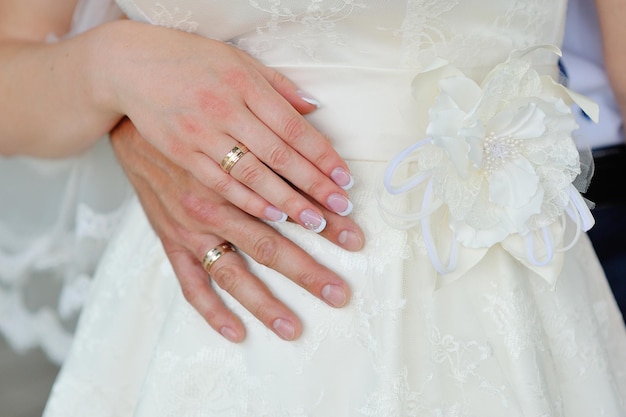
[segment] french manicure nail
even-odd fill
[[[272,324],[273,329],[277,332],[279,336],[286,340],[293,340],[295,336],[295,328],[290,321],[284,319],[278,318]]]
[[[307,92],[303,90],[298,90],[297,93],[303,101],[315,106],[318,110],[321,106],[321,102],[315,98],[310,94]]]
[[[341,167],[337,167],[331,172],[330,176],[333,181],[338,185],[345,190],[349,190],[354,184],[354,180],[348,171]]]
[[[227,339],[232,342],[236,342],[239,340],[237,334],[232,328],[225,326],[220,329],[220,333]]]
[[[269,206],[264,209],[264,214],[268,220],[281,223],[286,221],[288,216],[287,215],[287,214],[283,212],[279,209],[273,206]]]
[[[352,231],[348,230],[344,230],[339,233],[338,237],[338,241],[341,246],[345,249],[353,251],[360,250],[363,246],[363,242],[360,236],[356,233]]]
[[[346,216],[352,212],[353,205],[347,198],[340,194],[335,193],[331,194],[327,200],[327,203],[330,208],[338,214],[342,216]]]
[[[302,211],[300,215],[300,220],[304,226],[308,229],[313,231],[319,233],[323,231],[326,225],[326,221],[323,216],[310,209],[305,209],[307,210]]]
[[[322,296],[327,302],[336,307],[341,307],[345,305],[347,298],[345,291],[341,287],[334,285],[329,284],[324,286],[321,292]]]

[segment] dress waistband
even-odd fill
[[[289,78],[300,88],[308,92],[321,102],[321,107],[306,117],[314,126],[329,138],[341,156],[348,160],[388,161],[403,149],[424,138],[428,114],[428,106],[418,102],[412,97],[411,84],[418,71],[414,69],[400,69],[320,66],[281,66],[275,68]],[[474,68],[463,71],[479,83],[490,69],[481,68]],[[559,73],[555,66],[542,66],[540,72]]]
[[[277,69],[321,102],[321,107],[306,117],[319,130],[327,136],[337,151],[347,160],[360,160],[387,161],[405,147],[418,140],[423,128],[419,121],[420,110],[411,95],[411,82],[417,71],[376,69],[320,67],[287,67]]]

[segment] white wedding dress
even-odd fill
[[[283,342],[222,291],[225,302],[243,319],[249,334],[242,344],[232,344],[213,331],[184,299],[164,252],[137,202],[132,203],[99,268],[69,356],[54,387],[44,416],[60,416],[362,417],[553,416],[579,417],[626,416],[626,336],[623,323],[586,235],[575,236],[592,222],[579,194],[570,184],[578,172],[578,155],[571,142],[572,118],[568,106],[575,101],[593,115],[593,105],[549,81],[557,76],[554,47],[533,47],[560,44],[566,0],[119,0],[128,17],[228,41],[281,71],[323,103],[309,118],[349,163],[357,183],[349,194],[355,206],[353,216],[366,232],[367,245],[358,253],[345,252],[319,236],[291,223],[275,225],[278,229],[348,281],[354,294],[348,307],[334,310],[275,272],[249,261],[250,268],[303,319],[304,332],[297,342]]]

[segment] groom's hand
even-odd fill
[[[210,284],[211,280],[228,292],[264,324],[284,340],[294,340],[301,332],[301,323],[294,313],[275,297],[261,280],[249,272],[244,259],[235,252],[228,252],[221,256],[211,268],[210,278],[200,262],[208,251],[226,240],[258,262],[279,272],[333,307],[342,307],[348,302],[350,295],[349,288],[338,275],[318,263],[298,246],[263,222],[245,213],[197,181],[189,172],[173,163],[141,137],[130,121],[125,119],[111,132],[111,141],[117,157],[134,187],[150,222],[160,239],[176,274],[186,298],[214,329],[230,340],[236,342],[243,340],[245,333],[244,325],[224,304]],[[359,227],[348,218],[324,211],[329,224],[322,234],[331,241],[349,250],[360,250],[365,237]]]

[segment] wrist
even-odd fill
[[[119,20],[104,24],[86,34],[92,38],[89,43],[88,62],[91,91],[95,106],[102,111],[120,117],[126,115],[126,110],[123,105],[121,93],[124,85],[128,85],[129,78],[133,76],[135,69],[131,68],[134,45],[138,30],[149,25],[128,20]]]

